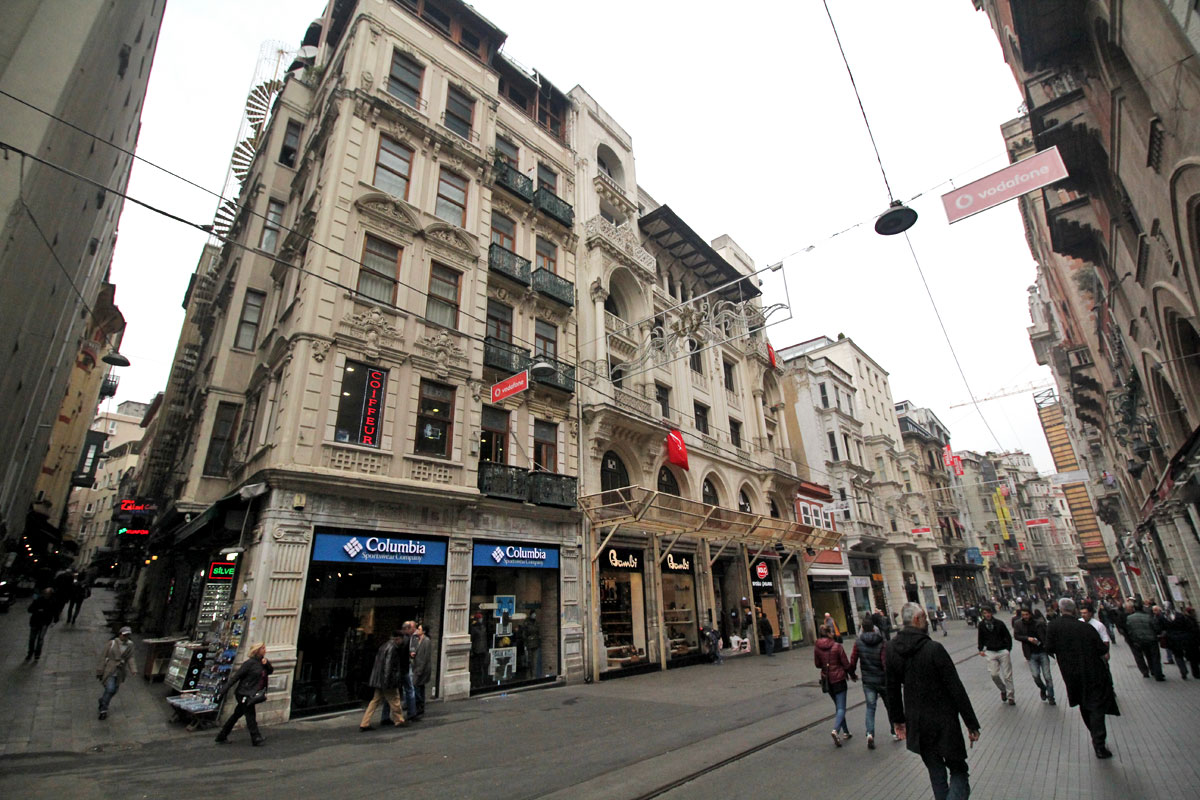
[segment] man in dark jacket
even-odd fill
[[[1124,633],[1133,653],[1136,664],[1145,678],[1153,674],[1156,681],[1164,681],[1158,641],[1159,629],[1156,621],[1147,610],[1129,600],[1126,604],[1126,612]]]
[[[1045,644],[1046,651],[1058,658],[1060,670],[1071,707],[1079,706],[1082,717],[1091,734],[1095,755],[1103,760],[1113,755],[1106,747],[1105,715],[1120,716],[1113,688],[1111,675],[1104,656],[1107,651],[1099,634],[1093,627],[1075,618],[1076,608],[1073,600],[1064,598],[1059,601],[1061,614],[1048,625]]]
[[[424,624],[417,624],[414,633],[409,640],[412,681],[414,692],[415,713],[410,714],[410,721],[418,720],[423,716],[425,709],[425,689],[432,676],[432,646]]]
[[[397,629],[393,633],[391,638],[383,643],[378,650],[369,679],[368,685],[374,689],[374,694],[365,711],[360,723],[360,731],[372,731],[371,722],[375,711],[385,701],[390,708],[392,721],[395,726],[402,726],[406,724],[401,693],[408,675],[410,660],[407,638],[403,630]]]
[[[1010,653],[1012,645],[1012,640],[1008,630],[1002,621],[994,617],[994,608],[987,606],[982,609],[983,617],[978,628],[977,635],[979,655],[988,659],[989,674],[1001,693],[1001,702],[1015,705],[1014,690]]]
[[[871,616],[875,628],[881,635],[885,641],[891,638],[892,631],[892,625],[886,614],[881,609],[876,608]]]
[[[1041,699],[1052,705],[1056,705],[1054,686],[1050,664],[1050,657],[1044,649],[1044,645],[1047,623],[1042,619],[1035,618],[1030,607],[1024,606],[1014,624],[1013,638],[1021,642],[1024,656],[1028,663],[1033,678],[1041,693]]]
[[[907,603],[902,610],[903,628],[887,648],[886,667],[888,709],[897,734],[908,741],[908,749],[921,756],[929,772],[935,800],[966,800],[970,793],[967,755],[959,723],[960,716],[967,727],[971,745],[980,738],[980,725],[952,660],[944,647],[928,637],[926,613],[917,603]]]
[[[884,637],[876,630],[872,615],[867,614],[862,620],[860,634],[856,639],[850,660],[849,672],[853,674],[861,663],[861,679],[866,702],[866,714],[865,719],[868,749],[875,749],[874,735],[876,708],[879,697],[886,694],[886,683],[885,666],[886,644]],[[889,715],[889,728],[892,732],[893,739],[897,740],[894,729]],[[885,697],[885,711],[887,710]]]
[[[247,658],[228,679],[214,700],[220,703],[232,688],[237,704],[235,710],[226,721],[215,739],[218,744],[228,743],[228,736],[239,718],[244,717],[253,745],[260,746],[265,741],[258,729],[256,718],[256,704],[265,698],[268,676],[273,673],[273,666],[266,657],[266,644],[260,643],[253,646]]]
[[[46,587],[40,595],[35,596],[28,609],[30,630],[27,653],[24,661],[40,660],[46,632],[53,622],[57,609],[54,588]]]

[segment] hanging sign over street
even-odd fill
[[[1049,518],[1042,518],[1038,519],[1027,520],[1025,523],[1027,527],[1044,526],[1051,524]]]
[[[529,374],[528,370],[523,370],[495,384],[491,388],[491,403],[497,403],[506,398],[519,393],[527,389]]]
[[[1068,173],[1057,148],[1053,147],[1013,164],[988,176],[941,196],[949,224],[998,205],[1067,177]]]

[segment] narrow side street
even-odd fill
[[[855,737],[839,750],[828,739],[831,703],[819,690],[810,650],[728,660],[724,666],[701,666],[620,680],[431,705],[425,721],[402,730],[359,734],[354,713],[269,727],[265,748],[251,748],[245,731],[235,732],[231,746],[217,749],[210,730],[190,734],[167,721],[166,689],[136,679],[123,685],[104,724],[95,718],[94,654],[106,636],[100,611],[112,596],[100,590],[83,609],[87,624],[52,628],[41,663],[23,663],[24,604],[0,619],[0,633],[20,646],[9,648],[0,667],[8,690],[0,698],[0,710],[7,722],[0,766],[0,796],[31,798],[171,797],[217,780],[255,797],[293,797],[332,793],[346,800],[378,796],[381,786],[405,786],[406,798],[538,798],[728,797],[734,785],[739,796],[788,797],[820,778],[823,797],[927,798],[928,780],[920,760],[888,737],[884,710],[877,717],[878,750],[866,750],[861,687],[851,685],[849,723]],[[1181,682],[1173,666],[1165,684],[1141,679],[1125,647],[1115,649],[1112,665],[1123,716],[1109,721],[1112,762],[1094,760],[1076,709],[1041,704],[1020,654],[1014,664],[1018,705],[1001,707],[982,660],[974,656],[974,630],[955,622],[944,642],[954,657],[983,724],[983,737],[970,756],[974,797],[1175,798],[1188,796],[1200,773],[1187,754],[1186,736],[1200,713],[1200,681]]]

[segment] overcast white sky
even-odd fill
[[[879,237],[870,226],[887,205],[886,191],[821,3],[625,2],[599,3],[482,0],[474,6],[509,35],[504,52],[567,90],[579,83],[633,136],[638,183],[709,240],[727,232],[763,267],[815,244],[784,263],[794,319],[771,329],[770,340],[779,347],[824,334],[850,336],[889,371],[894,398],[930,407],[951,430],[955,449],[1026,449],[1044,472],[1053,468],[1029,393],[981,404],[999,445],[971,407],[949,408],[968,398],[903,237]],[[1036,274],[1016,205],[1011,203],[948,227],[939,199],[952,177],[959,186],[1007,164],[999,125],[1017,115],[1021,98],[987,20],[968,0],[908,2],[829,0],[895,193],[921,214],[910,236],[964,369],[977,396],[1050,377],[1035,364],[1028,338],[1027,291]],[[309,22],[323,11],[323,0],[168,0],[143,117],[138,154],[216,191],[221,189],[261,45],[270,39],[297,46]],[[121,371],[120,399],[150,400],[165,385],[183,313],[180,303],[204,241],[204,235],[126,203],[113,268],[118,303],[129,322],[124,347],[134,366]],[[210,222],[216,199],[137,163],[129,192],[197,222]],[[768,298],[783,293],[768,281]]]

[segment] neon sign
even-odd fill
[[[157,505],[149,503],[139,503],[135,500],[125,499],[120,501],[119,511],[128,512],[151,512],[157,510]]]
[[[147,529],[134,529],[123,527],[118,530],[118,535],[124,534],[129,535],[148,535],[150,531]]]
[[[210,570],[208,576],[208,580],[221,580],[232,581],[236,570],[236,562],[216,561],[210,563]]]
[[[368,369],[363,394],[363,410],[360,423],[359,442],[364,445],[379,446],[378,435],[378,429],[382,419],[382,405],[386,375],[384,371],[372,369]]]

